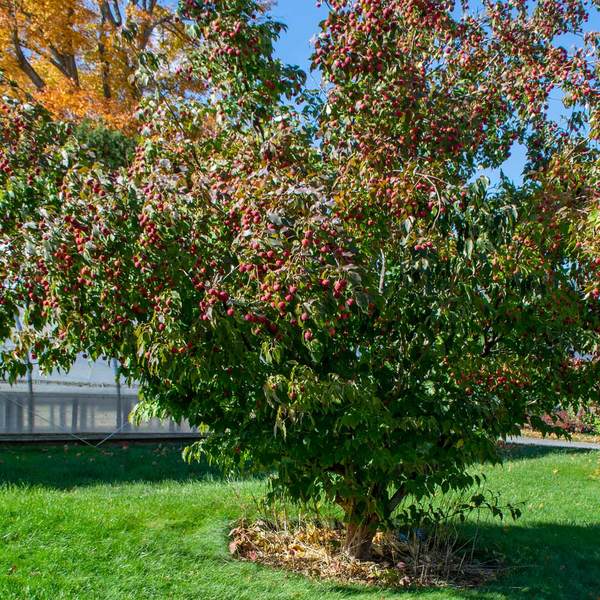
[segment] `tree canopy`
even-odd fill
[[[395,510],[408,499],[471,486],[477,479],[471,468],[475,463],[498,460],[497,439],[516,433],[529,418],[544,428],[540,417],[559,404],[576,406],[598,395],[598,128],[598,36],[590,35],[572,52],[559,45],[565,32],[580,33],[591,6],[577,0],[485,1],[481,12],[443,0],[332,0],[328,18],[321,25],[313,59],[324,77],[323,90],[307,90],[303,73],[273,57],[273,44],[283,27],[255,0],[186,0],[180,8],[194,42],[182,66],[204,90],[192,96],[156,93],[145,98],[139,113],[141,139],[130,166],[110,169],[83,151],[65,127],[34,105],[5,99],[2,119],[0,261],[0,334],[13,338],[17,349],[3,353],[0,370],[11,378],[23,373],[28,351],[45,367],[69,366],[78,352],[118,357],[123,375],[140,381],[143,397],[138,414],[185,418],[209,433],[194,449],[221,463],[275,472],[272,488],[300,501],[327,498],[341,505],[348,528],[348,549],[357,556],[367,555],[375,528],[389,525]],[[502,167],[516,141],[527,149],[527,162],[520,185],[503,177],[493,186],[477,169]],[[564,121],[552,118],[547,99],[555,88],[569,109]],[[147,62],[137,76],[148,79],[159,63]],[[23,331],[12,327],[17,312],[23,312]]]

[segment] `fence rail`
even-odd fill
[[[129,417],[137,401],[137,394],[118,394],[105,390],[96,391],[87,389],[81,390],[75,389],[56,392],[40,390],[34,386],[33,391],[11,390],[0,390],[0,436],[13,436],[55,435],[122,434],[126,435],[141,434],[148,436],[152,434],[192,434],[196,431],[185,422],[177,423],[172,420],[153,419],[137,425],[130,422]]]
[[[136,383],[129,385],[120,378],[117,361],[109,359],[90,361],[82,355],[77,358],[69,371],[63,372],[57,370],[50,373],[42,373],[34,360],[27,359],[28,370],[26,376],[12,385],[0,380],[0,436],[4,439],[13,436],[32,439],[36,436],[117,436],[130,437],[136,435],[164,437],[170,435],[188,435],[196,433],[186,422],[177,423],[171,420],[152,419],[137,426],[130,422],[129,417],[138,400]],[[11,348],[10,342],[3,342],[4,348]],[[18,320],[16,328],[21,328]]]

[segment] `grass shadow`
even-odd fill
[[[582,448],[555,447],[551,446],[536,445],[506,444],[501,450],[501,454],[505,460],[522,460],[535,459],[555,455],[580,455],[588,453],[599,453],[599,451],[594,449]]]
[[[156,444],[122,442],[103,445],[99,448],[76,444],[52,445],[41,447],[37,445],[0,445],[0,485],[8,484],[42,486],[61,490],[90,485],[147,482],[201,480],[219,480],[224,478],[220,470],[205,463],[186,463],[181,456],[186,444],[182,442],[172,442]]]
[[[447,587],[441,589],[429,587],[419,588],[413,587],[395,590],[372,590],[373,598],[410,597],[425,596],[429,599],[444,600],[598,600],[600,596],[600,526],[595,525],[588,527],[540,523],[527,526],[514,525],[507,527],[496,525],[480,526],[478,533],[480,546],[488,552],[503,556],[504,565],[495,579],[480,587],[467,588]],[[366,588],[353,585],[333,584],[332,589],[344,597],[364,596]],[[474,533],[467,525],[464,533]]]
[[[587,526],[558,523],[534,523],[523,525],[517,523],[504,526],[500,524],[481,525],[478,532],[480,545],[503,556],[506,568],[497,581],[488,586],[489,592],[502,592],[508,598],[515,600],[545,599],[552,600],[597,600],[600,595],[600,525],[595,524]]]

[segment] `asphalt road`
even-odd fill
[[[546,446],[560,448],[591,449],[594,450],[600,450],[600,443],[584,442],[537,438],[518,436],[513,437],[507,438],[506,442],[516,444],[529,445]]]

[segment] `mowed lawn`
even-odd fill
[[[600,598],[600,452],[575,452],[531,448],[515,449],[505,466],[487,470],[489,486],[502,492],[504,502],[523,503],[524,516],[517,522],[490,522],[482,524],[479,535],[484,545],[503,554],[509,567],[500,578],[483,589],[467,590],[454,589],[391,591],[318,582],[231,558],[227,549],[227,528],[243,511],[251,511],[265,484],[261,481],[225,482],[199,465],[188,466],[180,460],[181,445],[107,446],[104,453],[86,446],[0,446],[0,600],[66,599],[101,600],[174,599],[178,600],[345,599],[361,600],[464,599],[572,600]]]

